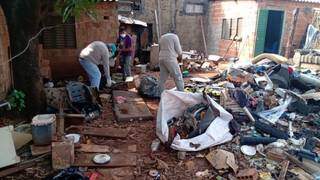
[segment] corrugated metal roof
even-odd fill
[[[291,1],[299,2],[312,3],[320,3],[320,0],[293,0]]]

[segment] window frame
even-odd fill
[[[240,17],[236,18],[223,18],[222,21],[221,35],[221,39],[226,40],[233,40],[234,35],[235,36],[234,41],[242,41],[242,37],[240,37],[242,34],[243,21],[243,17]],[[238,30],[241,29],[241,32]],[[226,31],[227,29],[227,33]],[[239,23],[240,22],[242,23]]]
[[[206,14],[205,3],[203,2],[194,2],[186,1],[183,6],[183,14],[186,15],[191,16],[204,15]],[[188,5],[195,6],[202,6],[202,11],[201,13],[195,12],[187,12],[187,7]]]
[[[44,26],[48,27],[52,26],[61,25],[50,29],[44,30],[44,31],[41,37],[41,44],[43,45],[43,49],[77,49],[77,45],[76,24],[76,20],[74,16],[69,18],[67,22],[66,23],[62,23],[62,17],[57,15],[49,15],[44,21]],[[61,22],[56,20],[61,18]],[[73,40],[68,40],[67,38],[71,38]],[[72,26],[71,28],[68,26]],[[72,36],[69,35],[71,34]],[[62,41],[62,46],[61,44]]]

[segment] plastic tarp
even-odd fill
[[[284,101],[280,105],[269,110],[266,110],[258,113],[258,117],[259,116],[263,119],[268,121],[273,124],[275,124],[279,119],[284,112],[285,112],[292,101],[292,97],[289,97]]]
[[[200,135],[193,138],[187,139],[181,139],[178,133],[172,143],[171,148],[176,150],[183,151],[198,151],[217,145],[230,141],[233,137],[229,130],[229,123],[233,118],[233,116],[217,103],[209,97],[209,100],[213,106],[219,110],[220,116],[216,117],[212,122],[204,133]],[[170,90],[167,90],[162,93],[158,111],[157,116],[157,122],[156,133],[158,137],[163,143],[168,142],[169,134],[169,128],[167,122],[174,117],[182,116],[184,111],[189,107],[200,103],[205,101],[201,93],[189,93]],[[201,145],[198,147],[190,146],[190,144],[194,144]]]
[[[305,49],[312,49],[312,46],[313,44],[320,32],[319,31],[317,28],[310,24],[308,27],[307,32],[307,34],[304,47],[302,48]]]

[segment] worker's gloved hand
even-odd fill
[[[112,80],[111,79],[107,79],[107,84],[106,85],[107,87],[111,87],[112,85]]]

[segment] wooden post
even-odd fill
[[[208,52],[207,47],[205,34],[204,29],[203,20],[203,16],[200,16],[201,31],[202,31],[203,42],[205,50],[205,56],[207,57],[208,56]]]
[[[291,54],[291,50],[293,45],[293,42],[296,26],[300,8],[296,8],[293,13],[293,17],[291,25],[291,28],[289,32],[289,37],[286,45],[285,56],[285,57],[289,58],[290,54]]]
[[[154,11],[155,15],[155,20],[156,24],[157,36],[158,42],[159,44],[160,37],[159,24],[158,19],[157,10]]]
[[[159,0],[157,0],[157,16],[159,29],[159,33],[161,36],[162,32],[161,23],[162,23],[161,18],[161,1]]]

